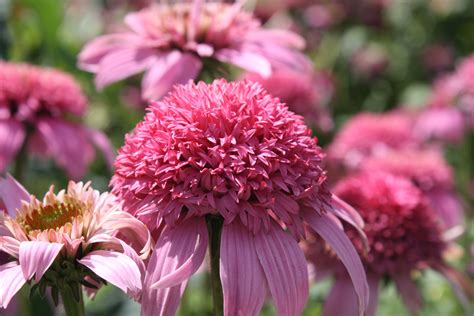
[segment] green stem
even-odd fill
[[[70,283],[72,284],[65,285],[60,291],[61,296],[65,310],[66,316],[85,316],[85,311],[83,297],[82,289],[80,283]]]
[[[223,296],[222,287],[220,279],[220,273],[219,269],[220,261],[220,246],[221,232],[223,224],[223,218],[216,216],[210,216],[206,218],[209,237],[210,258],[211,272],[211,286],[213,301],[214,311],[213,316],[223,316]]]

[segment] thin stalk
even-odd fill
[[[211,287],[213,302],[213,316],[223,316],[223,296],[222,287],[220,279],[220,244],[221,234],[223,223],[222,218],[215,216],[209,216],[206,220],[207,224],[209,239],[211,273],[210,279],[211,283]]]
[[[70,283],[62,288],[60,291],[61,296],[66,315],[67,316],[85,316],[85,311],[83,297],[82,289],[80,283]]]

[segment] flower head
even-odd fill
[[[368,310],[368,316],[375,315],[378,297],[378,290],[380,282],[387,278],[395,282],[398,290],[405,303],[412,312],[417,311],[421,306],[422,299],[411,276],[413,271],[419,271],[429,268],[437,270],[443,274],[453,285],[455,289],[464,286],[468,289],[473,288],[459,278],[460,273],[448,266],[443,259],[443,253],[449,246],[437,213],[433,211],[424,194],[407,178],[380,171],[373,171],[359,173],[342,179],[334,188],[334,192],[348,203],[355,207],[365,222],[364,230],[370,246],[370,251],[366,253],[359,239],[355,238],[358,233],[351,227],[347,227],[349,235],[360,254],[366,268],[371,295]],[[325,315],[348,315],[355,312],[353,305],[349,311],[337,303],[337,297],[343,295],[350,302],[354,301],[354,295],[346,290],[347,277],[336,269],[337,265],[334,260],[332,268],[336,275],[336,281],[325,305]],[[465,302],[465,293],[457,290],[461,302]]]
[[[211,63],[213,68],[205,71],[215,71],[216,63],[227,63],[268,76],[273,69],[288,68],[303,70],[308,69],[310,62],[304,55],[298,52],[304,45],[304,40],[294,33],[281,30],[264,30],[259,21],[250,14],[241,9],[242,1],[232,4],[211,1],[193,0],[194,1],[171,4],[157,4],[126,16],[125,21],[130,31],[100,37],[87,44],[79,55],[79,66],[85,70],[96,73],[95,83],[98,88],[102,88],[113,82],[121,80],[135,74],[146,71],[142,84],[142,96],[146,99],[159,99],[170,90],[173,84],[186,82],[197,77],[201,70]]]
[[[333,93],[334,88],[331,80],[328,74],[322,72],[302,73],[291,71],[279,71],[274,73],[269,77],[266,78],[254,73],[245,74],[244,78],[248,80],[258,82],[272,95],[279,98],[281,101],[289,106],[291,111],[303,116],[308,123],[324,131],[329,131],[332,127],[333,123],[326,107]]]
[[[220,263],[226,315],[257,315],[263,303],[267,286],[273,296],[279,315],[299,315],[306,301],[308,288],[306,264],[295,238],[304,238],[304,222],[332,245],[349,270],[359,296],[360,312],[364,309],[366,296],[363,270],[359,270],[359,261],[349,241],[337,224],[339,216],[359,228],[362,224],[355,212],[331,194],[326,187],[326,177],[321,165],[323,154],[311,132],[303,123],[302,118],[289,111],[285,105],[265,92],[259,84],[243,81],[230,83],[220,80],[209,85],[202,83],[179,86],[161,102],[152,103],[145,118],[127,138],[115,162],[116,171],[111,183],[113,190],[124,202],[125,209],[147,223],[150,229],[160,234],[146,274],[145,284],[151,288],[144,296],[144,314],[174,313],[182,292],[175,289],[184,287],[187,279],[202,263],[208,242],[206,224],[213,219],[222,220],[222,234],[220,246],[221,259]],[[237,262],[235,256],[236,252],[243,261]],[[250,277],[241,278],[242,273]],[[248,296],[249,291],[255,294]]]
[[[92,189],[89,184],[70,182],[67,189],[55,194],[52,187],[42,200],[30,195],[13,178],[9,177],[0,180],[0,197],[5,205],[8,214],[0,213],[0,250],[8,255],[8,262],[0,266],[0,279],[2,283],[0,307],[6,308],[10,300],[23,285],[32,279],[41,284],[40,290],[50,285],[57,296],[57,289],[65,284],[77,282],[95,290],[105,281],[115,285],[134,298],[139,298],[141,287],[141,275],[145,267],[139,256],[146,258],[150,249],[150,235],[145,225],[121,209],[115,197],[108,193],[100,193]]]
[[[61,167],[65,168],[69,175],[74,178],[79,178],[85,173],[87,166],[92,160],[94,156],[93,144],[102,150],[110,162],[113,158],[112,150],[105,135],[76,123],[70,122],[66,117],[73,116],[84,116],[86,109],[86,99],[76,81],[70,76],[65,73],[52,69],[42,68],[26,64],[19,64],[0,62],[0,170],[5,170],[8,165],[18,152],[25,141],[28,141],[29,149],[36,154],[53,156]]]

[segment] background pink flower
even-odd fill
[[[43,296],[47,287],[51,287],[53,299],[57,302],[58,290],[62,291],[66,285],[72,290],[81,284],[95,291],[106,280],[134,298],[139,299],[142,286],[142,276],[145,268],[141,258],[146,259],[150,249],[150,235],[145,225],[129,214],[121,210],[116,198],[108,193],[101,194],[90,187],[90,183],[85,184],[70,182],[67,189],[54,194],[53,186],[41,201],[29,195],[25,189],[11,177],[0,179],[0,198],[6,207],[7,215],[0,211],[0,250],[9,255],[8,262],[0,266],[0,307],[6,308],[13,297],[25,283],[34,279]]]
[[[97,88],[101,89],[109,84],[142,72],[146,72],[142,82],[142,98],[147,99],[159,99],[169,91],[173,84],[186,82],[190,79],[196,79],[201,72],[217,72],[221,63],[232,65],[267,76],[275,69],[291,69],[303,71],[311,67],[311,61],[297,50],[304,48],[304,40],[296,34],[282,30],[269,30],[262,28],[260,22],[241,9],[242,1],[233,4],[195,0],[190,3],[186,2],[171,4],[157,4],[136,12],[128,14],[124,20],[130,31],[101,36],[87,44],[80,53],[78,63],[80,68],[96,74],[95,81]]]
[[[23,64],[0,62],[0,171],[4,171],[15,157],[26,141],[29,150],[33,153],[54,158],[58,164],[65,169],[69,176],[76,179],[81,177],[86,171],[88,164],[94,159],[94,152],[93,145],[97,146],[103,153],[108,162],[112,163],[114,155],[110,144],[106,136],[100,132],[86,127],[76,122],[71,121],[68,116],[82,117],[86,110],[86,99],[76,81],[70,76],[60,71]]]
[[[220,80],[209,85],[202,83],[179,86],[161,102],[152,103],[145,118],[126,139],[125,144],[120,150],[115,164],[116,170],[111,182],[114,192],[123,200],[125,209],[144,221],[157,237],[155,249],[148,265],[142,311],[143,315],[174,315],[188,278],[202,265],[208,243],[208,231],[212,235],[222,226],[220,245],[220,277],[223,289],[225,315],[258,315],[269,289],[279,315],[300,315],[308,297],[308,276],[304,256],[297,244],[298,239],[305,238],[304,223],[329,243],[347,268],[354,284],[359,303],[359,314],[363,314],[367,300],[367,286],[364,273],[356,252],[342,230],[338,217],[360,229],[362,223],[356,212],[330,193],[326,187],[326,175],[321,165],[323,154],[300,116],[293,114],[279,100],[272,97],[258,84],[242,81],[230,83]]]

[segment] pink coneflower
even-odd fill
[[[430,149],[422,150],[410,150],[392,151],[383,156],[367,158],[361,166],[361,169],[366,171],[377,170],[388,172],[408,178],[427,196],[431,203],[432,208],[437,211],[445,226],[444,227],[458,232],[462,232],[463,210],[461,199],[456,194],[452,168],[445,160],[442,155],[438,150]]]
[[[327,105],[334,91],[334,86],[328,74],[323,72],[312,72],[302,73],[290,71],[279,71],[274,73],[269,77],[263,77],[254,73],[245,74],[244,78],[251,81],[258,82],[272,95],[279,98],[281,101],[289,106],[291,111],[303,116],[308,124],[318,128],[323,131],[329,131],[333,125],[332,119],[327,110]]]
[[[126,139],[115,164],[116,172],[111,181],[112,189],[124,202],[125,208],[147,224],[154,233],[159,234],[154,252],[149,263],[145,280],[142,315],[174,315],[188,278],[199,268],[203,261],[208,243],[208,232],[212,237],[222,228],[220,244],[220,277],[223,289],[225,315],[258,315],[269,289],[279,315],[300,315],[308,295],[308,277],[304,256],[296,241],[304,237],[304,222],[332,246],[348,269],[359,299],[359,315],[366,307],[367,291],[364,272],[354,248],[342,230],[338,216],[360,229],[362,223],[356,213],[326,189],[326,176],[321,164],[323,153],[300,117],[288,111],[287,107],[264,91],[259,84],[242,81],[231,83],[221,80],[209,85],[202,83],[179,86],[161,102],[152,103],[145,118]]]
[[[8,175],[6,179],[0,179],[0,197],[6,207],[7,215],[0,211],[0,250],[9,255],[8,262],[0,266],[0,307],[6,308],[13,297],[24,284],[34,279],[42,296],[49,285],[52,289],[53,298],[57,303],[58,291],[64,296],[66,292],[73,291],[79,301],[82,294],[81,284],[93,291],[106,281],[118,287],[135,299],[139,298],[142,285],[142,274],[145,268],[141,258],[145,259],[150,249],[150,235],[145,225],[129,214],[121,210],[116,198],[113,194],[96,192],[88,184],[70,182],[67,189],[55,194],[52,186],[42,201],[28,194],[24,188]],[[120,238],[126,238],[130,245]]]
[[[366,233],[370,247],[370,251],[364,255],[365,250],[352,227],[347,227],[348,233],[362,257],[366,269],[370,292],[370,298],[367,316],[371,316],[376,314],[379,288],[382,280],[390,280],[394,282],[402,299],[410,311],[414,313],[422,307],[422,298],[412,277],[413,272],[430,268],[436,270],[445,276],[451,284],[465,307],[469,310],[469,303],[462,289],[467,290],[472,294],[472,286],[460,273],[445,263],[443,259],[443,252],[449,247],[449,242],[443,234],[437,214],[431,209],[423,193],[406,178],[382,172],[372,171],[348,177],[339,182],[334,191],[342,198],[357,209],[365,222],[364,232]],[[352,289],[348,285],[348,279],[344,271],[339,271],[334,263],[333,270],[336,275],[336,279],[324,307],[324,315],[330,315],[347,316],[355,314],[355,296]],[[344,304],[339,300],[344,296]]]
[[[94,158],[94,145],[101,149],[108,161],[112,162],[114,156],[110,145],[105,135],[75,122],[68,121],[69,116],[83,116],[86,110],[86,100],[80,89],[80,87],[71,76],[56,70],[37,67],[31,65],[0,62],[0,171],[4,171],[20,150],[26,141],[31,152],[41,155],[52,156],[60,166],[64,168],[72,178],[80,178],[86,171],[88,165]]]
[[[101,89],[109,84],[142,72],[146,71],[142,84],[142,95],[144,99],[159,99],[169,91],[173,84],[186,82],[197,77],[202,71],[214,72],[221,67],[218,63],[231,64],[267,77],[273,69],[291,69],[304,71],[311,66],[311,62],[296,50],[304,47],[304,40],[296,34],[282,30],[271,30],[263,29],[260,23],[249,13],[241,10],[242,0],[234,4],[193,0],[192,3],[157,4],[126,16],[125,22],[130,30],[126,32],[102,36],[87,44],[79,55],[79,67],[96,74],[95,81],[97,88]]]
[[[361,113],[354,116],[343,126],[328,149],[328,159],[330,163],[344,166],[345,168],[352,169],[358,167],[362,160],[370,156],[376,156],[383,155],[393,149],[397,149],[418,147],[420,142],[415,136],[412,131],[413,121],[412,117],[407,113],[403,112],[390,112],[381,114],[369,113]]]

